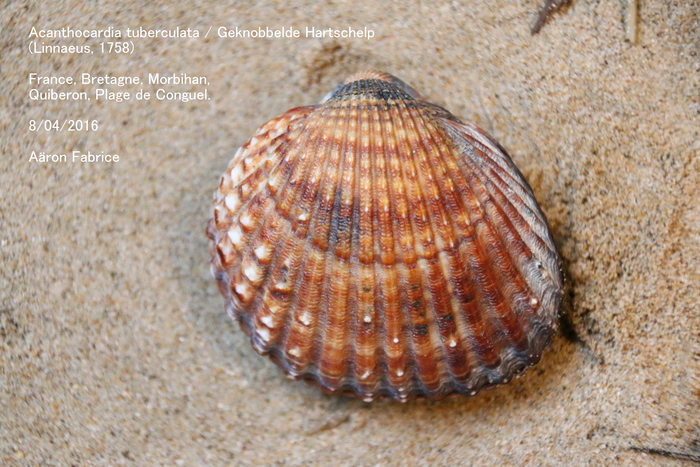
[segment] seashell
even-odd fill
[[[353,76],[337,87],[321,104],[293,109],[261,126],[233,157],[214,196],[213,217],[208,226],[213,270],[229,314],[237,319],[257,352],[270,356],[290,378],[311,380],[326,392],[352,395],[368,401],[382,396],[402,401],[418,397],[437,399],[454,392],[472,395],[483,388],[507,382],[537,362],[557,327],[563,284],[558,255],[544,216],[531,189],[502,147],[478,127],[461,121],[441,107],[423,101],[411,87],[391,75],[370,70]]]

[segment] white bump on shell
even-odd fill
[[[270,332],[268,328],[264,327],[257,329],[257,333],[264,342],[265,342],[269,341],[270,337]]]
[[[240,165],[236,165],[231,171],[231,178],[234,182],[238,182],[243,172],[241,169]]]
[[[228,235],[230,239],[234,246],[240,246],[240,245],[242,238],[242,233],[240,229],[241,228],[236,227],[228,231]]]
[[[236,210],[238,206],[239,202],[238,196],[234,194],[230,194],[225,197],[225,203],[227,208],[232,212]]]
[[[255,282],[262,278],[262,272],[258,266],[254,264],[252,264],[245,268],[243,273],[251,282]]]
[[[245,298],[247,294],[248,290],[248,286],[246,284],[242,283],[237,283],[234,288],[235,292]]]
[[[240,223],[245,227],[251,227],[253,224],[252,219],[248,213],[245,213],[240,219]]]
[[[259,260],[263,260],[268,259],[269,256],[267,250],[266,245],[262,245],[258,247],[254,250],[255,257],[256,256]]]
[[[283,126],[279,126],[281,127],[277,127],[274,131],[270,133],[270,137],[273,139],[278,137],[279,136],[284,133],[286,128]]]
[[[289,284],[282,281],[280,281],[275,284],[274,289],[281,292],[287,292],[291,289],[290,288]]]

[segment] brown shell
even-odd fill
[[[263,125],[235,155],[215,192],[214,214],[207,231],[211,240],[212,267],[230,315],[236,318],[258,352],[269,355],[291,378],[312,380],[328,393],[344,393],[365,399],[388,397],[403,401],[415,397],[439,398],[453,392],[474,394],[481,388],[507,382],[539,359],[557,326],[562,287],[559,259],[544,217],[529,186],[502,147],[476,126],[463,123],[444,109],[421,100],[413,89],[393,76],[377,72],[363,72],[341,84],[322,104],[293,109]]]

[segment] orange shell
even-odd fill
[[[422,101],[413,89],[393,76],[378,72],[362,72],[343,83],[320,105],[296,108],[264,124],[234,156],[214,196],[214,213],[207,230],[211,241],[212,267],[230,315],[236,318],[258,352],[269,355],[291,378],[311,380],[327,392],[353,395],[369,401],[379,396],[403,401],[416,397],[439,398],[454,392],[472,394],[482,388],[507,382],[539,359],[557,326],[563,285],[558,256],[545,219],[530,188],[503,148],[482,130],[462,122],[441,107]]]

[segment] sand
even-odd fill
[[[0,190],[0,465],[147,465],[442,465],[689,465],[700,460],[700,202],[700,3],[641,0],[637,43],[626,41],[626,2],[578,0],[553,15],[538,36],[528,33],[540,5],[538,1],[438,2],[417,5],[370,1],[313,3],[264,1],[248,8],[241,2],[59,2],[7,2],[0,10],[1,127]],[[290,108],[315,103],[347,75],[365,67],[395,73],[433,101],[486,129],[506,147],[531,184],[549,221],[568,276],[563,325],[540,364],[512,383],[469,398],[456,396],[439,402],[371,403],[324,395],[316,388],[286,379],[271,362],[257,355],[235,323],[225,315],[223,301],[209,272],[205,231],[213,191],[230,158],[260,124]],[[146,76],[151,73],[207,76],[208,85],[169,86],[173,90],[207,90],[210,101],[34,101],[29,98],[31,72],[51,76]],[[198,29],[200,38],[135,38],[133,54],[100,53],[97,39],[48,39],[28,37],[32,28]],[[218,38],[215,33],[221,28],[369,28],[374,38]],[[119,162],[30,162],[32,152],[71,153],[77,151],[120,155]],[[97,131],[29,131],[30,120],[97,119]],[[30,54],[29,42],[92,46],[93,53]],[[69,90],[92,92],[98,86],[77,84]],[[105,86],[114,91],[136,91],[140,86]]]

